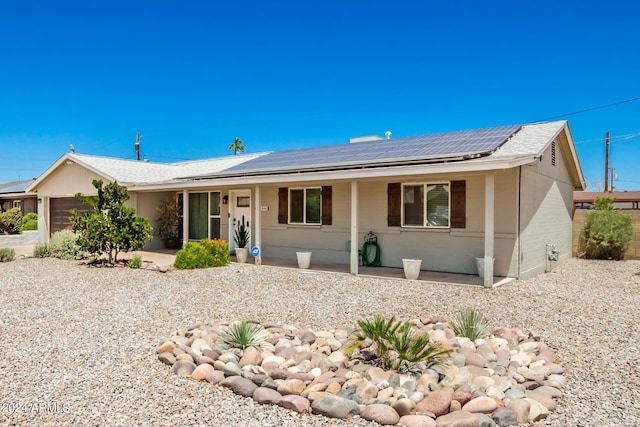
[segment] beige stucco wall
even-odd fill
[[[621,210],[620,212],[630,217],[634,231],[630,248],[625,254],[625,259],[640,259],[640,211],[636,210]],[[583,230],[589,210],[579,209],[574,211],[573,223],[572,254],[574,257],[578,256],[580,241],[580,236]]]
[[[381,250],[383,266],[402,267],[402,258],[422,258],[422,269],[473,274],[477,272],[474,257],[484,255],[484,208],[485,174],[458,174],[445,176],[414,176],[408,179],[370,180],[358,182],[358,247],[362,246],[365,234],[372,230],[377,236]],[[278,225],[278,186],[261,186],[262,205],[269,206],[269,212],[262,212],[263,247],[262,252],[264,257],[280,257],[294,259],[296,251],[313,251],[313,260],[323,262],[349,263],[351,199],[351,182],[331,182],[297,183],[296,186],[311,186],[332,185],[332,226]],[[392,182],[444,182],[452,180],[467,180],[466,198],[467,227],[463,229],[421,229],[387,226],[387,183]],[[516,217],[516,171],[510,170],[496,173],[495,248],[495,275],[512,275],[517,270],[515,250],[517,222]]]
[[[551,146],[544,153],[542,161],[531,165],[522,167],[521,182],[521,248],[520,253],[521,261],[520,278],[524,279],[540,274],[553,264],[547,264],[547,244],[555,244],[560,254],[560,261],[571,258],[572,236],[573,188],[561,150],[557,149],[556,154],[556,166],[552,165]]]
[[[89,195],[96,194],[95,189],[92,184],[93,179],[102,180],[108,182],[105,178],[75,163],[71,164],[63,164],[57,170],[40,183],[37,190],[39,197],[72,197],[78,192]]]

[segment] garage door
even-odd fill
[[[50,201],[50,235],[51,235],[60,230],[72,229],[71,224],[69,219],[70,215],[70,210],[74,208],[78,210],[78,212],[86,212],[92,209],[90,206],[82,204],[82,202],[72,198],[52,198]]]

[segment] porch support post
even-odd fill
[[[182,193],[183,195],[183,210],[182,214],[183,218],[183,244],[187,243],[189,239],[188,233],[189,227],[189,219],[188,215],[189,209],[189,202],[188,193],[185,188]]]
[[[493,287],[493,282],[494,236],[495,195],[495,175],[492,173],[488,173],[485,177],[485,210],[484,245],[484,287]]]
[[[37,201],[38,219],[38,229],[37,233],[38,237],[38,243],[48,243],[50,234],[50,198],[45,196],[41,197],[38,197]]]
[[[358,259],[359,261],[358,252],[358,185],[357,181],[351,181],[351,230],[350,267],[350,273],[354,275],[358,275]]]
[[[262,261],[262,254],[261,231],[261,212],[260,208],[261,202],[260,186],[255,186],[254,193],[255,193],[254,198],[254,245],[260,249],[260,253],[254,259],[255,265],[261,265]]]

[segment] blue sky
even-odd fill
[[[248,153],[347,142],[350,137],[392,132],[394,137],[531,122],[640,97],[640,34],[637,29],[640,5],[631,1],[538,1],[534,2],[420,1],[154,1],[23,1],[0,2],[0,183],[36,177],[74,144],[77,153],[133,158],[135,134],[141,132],[143,157],[161,162],[229,155],[228,147],[237,136],[243,140]],[[611,131],[611,165],[618,175],[616,189],[640,190],[640,168],[636,167],[640,144],[640,99],[561,118],[568,119],[589,189],[596,190],[604,185],[604,132]]]

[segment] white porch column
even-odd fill
[[[50,210],[50,198],[45,196],[37,198],[38,222],[38,229],[37,233],[38,237],[38,244],[49,243]]]
[[[495,175],[492,173],[488,173],[485,177],[485,210],[484,245],[484,287],[493,287],[494,232],[495,200]]]
[[[261,265],[262,250],[261,237],[261,208],[260,210],[261,201],[260,186],[255,186],[254,193],[255,193],[254,198],[254,245],[260,249],[260,254],[256,257],[254,257],[255,265]]]
[[[350,263],[350,273],[354,275],[358,274],[358,225],[358,183],[355,181],[351,181],[351,234]]]
[[[183,197],[183,210],[182,214],[183,218],[183,244],[187,243],[189,239],[188,233],[189,225],[188,213],[189,209],[189,204],[188,193],[185,188],[182,193]]]

